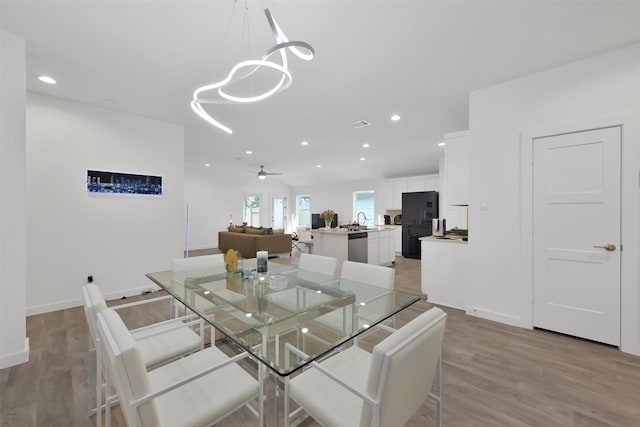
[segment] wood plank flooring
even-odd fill
[[[449,315],[443,346],[443,425],[448,426],[607,426],[640,427],[640,358],[622,353],[615,348],[540,330],[529,331],[469,316],[458,310],[444,308]],[[27,317],[27,332],[31,343],[30,362],[0,371],[0,427],[54,426],[90,426],[95,424],[95,417],[88,417],[87,368],[88,331],[82,307]],[[420,293],[420,261],[398,257],[396,263],[396,289],[414,293]],[[166,315],[169,311],[162,307],[152,309],[127,311],[123,316],[130,327],[137,327]],[[412,427],[434,425],[435,406],[428,400],[407,424]],[[399,315],[396,324],[400,326],[432,306],[422,300]],[[256,425],[247,410],[242,410],[218,425],[223,426]],[[294,252],[293,257],[271,260],[280,263],[298,264],[298,253]],[[114,426],[125,425],[117,407],[114,413]]]

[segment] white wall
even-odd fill
[[[310,186],[292,188],[292,194],[294,201],[297,195],[309,194],[311,197],[311,213],[319,213],[328,209],[334,210],[338,215],[338,219],[339,225],[350,223],[353,219],[353,192],[358,191],[375,190],[375,203],[376,219],[367,218],[367,225],[372,226],[379,216],[384,215],[382,195],[382,180],[359,180],[336,184],[324,185],[320,183]],[[295,214],[295,205],[291,213]]]
[[[226,229],[231,214],[234,223],[239,225],[242,221],[244,193],[261,194],[261,225],[265,227],[271,227],[272,209],[272,195],[277,194],[287,197],[287,212],[290,214],[295,207],[295,200],[290,197],[290,188],[279,181],[277,177],[268,177],[264,181],[257,179],[256,174],[247,173],[244,166],[226,167],[214,164],[208,168],[190,168],[185,171],[185,206],[189,204],[190,221],[189,234],[189,249],[218,248],[218,232]],[[186,224],[182,229],[183,241],[186,242]],[[291,231],[290,216],[288,214],[289,221],[287,232]]]
[[[530,268],[530,259],[521,260],[521,239],[520,230],[522,226],[521,197],[520,139],[522,134],[542,126],[564,125],[626,112],[640,112],[640,44],[631,46],[470,93],[470,133],[472,137],[470,161],[470,231],[469,248],[473,281],[467,288],[469,313],[526,327],[529,307],[522,303],[530,291],[519,273]],[[640,327],[638,319],[638,279],[639,237],[637,216],[639,206],[638,179],[640,140],[626,136],[623,142],[623,201],[628,220],[623,219],[624,258],[628,269],[623,275],[623,287],[635,289],[635,313],[623,312],[623,335],[631,329],[631,348],[623,346],[623,350],[638,353],[638,331]],[[480,210],[481,201],[488,203],[488,210]],[[628,212],[635,213],[635,218],[629,218]]]
[[[26,186],[27,226],[27,299],[28,314],[44,312],[81,304],[81,288],[90,272],[104,294],[112,298],[137,293],[152,285],[144,273],[168,269],[172,258],[181,257],[183,248],[184,140],[182,127],[57,98],[30,93],[27,97],[27,182]],[[86,180],[87,169],[163,176],[163,194],[159,196],[96,195],[87,193]]]
[[[26,334],[25,307],[26,303],[26,248],[25,223],[25,39],[5,32],[0,32],[0,229],[0,369],[27,361],[29,357],[29,346]]]

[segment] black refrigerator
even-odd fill
[[[438,217],[438,192],[434,191],[427,191],[423,192],[402,193],[402,257],[421,259],[421,246],[419,238],[425,236],[430,236],[432,233],[432,219]]]

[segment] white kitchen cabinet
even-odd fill
[[[431,191],[439,191],[439,174],[430,175],[416,176],[404,178],[399,178],[384,180],[382,189],[383,193],[382,199],[383,203],[383,209],[388,210],[398,210],[402,208],[402,193],[408,192]]]
[[[393,242],[393,238],[389,229],[384,229],[379,232],[379,236],[378,249],[379,247],[378,263],[381,265],[388,265],[392,263],[395,259],[395,243]]]
[[[425,177],[421,176],[417,176],[419,177],[415,177],[409,178],[407,180],[407,192],[414,192],[425,191]]]
[[[459,132],[445,135],[445,164],[447,188],[446,193],[447,205],[468,205],[469,195],[469,136],[468,132]]]
[[[433,175],[428,175],[424,176],[424,187],[422,191],[439,191],[439,175],[437,174],[431,174]]]
[[[381,229],[368,231],[367,243],[368,247],[368,263],[378,265],[391,265],[395,260],[395,242],[393,234],[394,230],[387,228],[383,228]]]
[[[396,254],[401,255],[402,253],[402,227],[400,226],[394,226],[393,229],[392,233],[394,242],[394,250]]]
[[[383,183],[383,208],[386,210],[391,210],[395,209],[394,204],[393,181],[389,180],[385,180]]]
[[[368,257],[367,259],[369,264],[373,264],[378,265],[379,263],[379,232],[375,231],[369,231],[367,237],[367,241]]]
[[[408,192],[408,182],[405,178],[401,180],[393,180],[393,202],[394,206],[393,209],[402,209],[402,193]]]

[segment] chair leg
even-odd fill
[[[88,390],[89,396],[88,400],[89,412],[89,417],[97,413],[97,408],[95,405],[96,401],[96,348],[91,348],[88,353],[88,369],[87,373],[88,379]]]
[[[438,381],[437,390],[437,396],[438,398],[436,402],[436,409],[437,423],[438,427],[442,426],[442,355],[440,352],[440,356],[438,360],[437,375],[437,383]]]
[[[101,351],[100,347],[101,343],[97,343],[95,351],[96,358],[95,373],[95,388],[94,392],[96,413],[96,426],[101,427],[102,421],[102,413],[101,409],[102,405],[102,360]]]
[[[289,425],[289,416],[290,418],[289,409],[289,376],[286,376],[284,379],[284,427],[288,427]]]
[[[259,411],[259,426],[262,427],[265,425],[264,418],[264,383],[265,379],[266,369],[262,362],[258,361],[259,391],[258,399]]]

